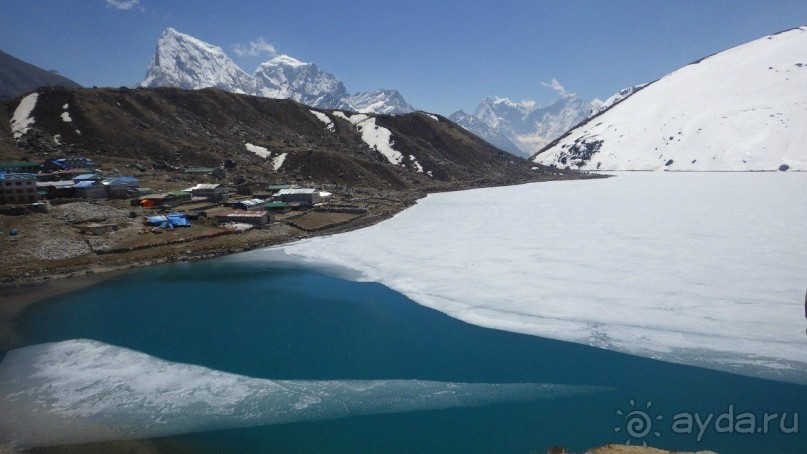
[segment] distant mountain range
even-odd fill
[[[700,171],[807,170],[807,88],[807,27],[800,27],[762,38],[704,58],[675,71],[644,87],[573,129],[535,155],[533,161],[537,163],[589,170],[675,170]]]
[[[263,63],[251,74],[246,73],[219,47],[169,28],[159,38],[155,55],[148,68],[145,80],[139,84],[143,87],[175,87],[187,89],[214,87],[230,92],[280,99],[291,99],[316,108],[345,110],[362,113],[393,114],[409,113],[416,111],[397,90],[378,90],[350,95],[342,82],[332,74],[321,70],[315,63],[306,63],[287,55],[279,55]],[[455,112],[450,119],[502,150],[527,158],[590,114],[593,104],[579,99],[572,94],[566,94],[550,106],[542,107],[533,102],[514,103],[505,98],[485,98],[472,115],[461,111]]]
[[[596,101],[584,101],[569,93],[565,93],[551,105],[542,107],[533,101],[514,102],[507,98],[485,97],[472,115],[461,110],[452,114],[449,118],[475,134],[504,150],[517,155],[530,156],[590,115],[593,109],[601,104]]]
[[[81,86],[73,81],[60,75],[54,71],[48,71],[14,57],[4,52],[0,51],[0,100],[11,99],[30,92],[44,86],[63,86],[69,88],[76,88]]]
[[[230,92],[279,99],[291,99],[315,108],[348,110],[353,112],[390,114],[410,113],[416,111],[397,90],[378,90],[350,95],[341,81],[333,75],[320,69],[313,63],[305,63],[287,55],[279,55],[263,63],[250,75],[240,68],[221,48],[168,27],[159,38],[155,55],[149,65],[145,79],[140,83],[140,87],[176,87],[186,89],[217,88]]]

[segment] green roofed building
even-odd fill
[[[189,168],[185,168],[182,173],[195,174],[209,174],[211,173],[216,169],[212,168],[195,167],[191,167]]]
[[[42,166],[38,163],[23,161],[19,162],[0,162],[0,172],[20,174],[25,173],[29,173],[34,174],[39,172]]]
[[[267,185],[265,190],[271,194],[273,194],[284,189],[290,189],[292,185],[286,184],[273,184],[271,185]]]

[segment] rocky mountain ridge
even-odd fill
[[[287,55],[277,55],[262,64],[250,75],[240,68],[221,48],[168,27],[159,38],[155,54],[149,65],[146,76],[139,86],[144,87],[174,87],[193,90],[211,87],[234,93],[246,94],[277,99],[291,99],[315,108],[347,110],[364,113],[410,113],[415,111],[396,90],[378,90],[350,95],[344,85],[336,76],[320,69],[316,64],[303,62]]]

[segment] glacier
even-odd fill
[[[562,398],[610,391],[604,387],[531,383],[461,383],[418,380],[329,380],[325,381],[275,380],[237,375],[195,365],[170,362],[136,351],[87,339],[75,339],[35,345],[9,351],[0,366],[0,438],[11,441],[14,448],[85,443],[101,441],[160,437],[190,432],[329,419],[352,416],[476,406],[507,402],[524,402]]]
[[[807,216],[807,174],[797,173],[621,173],[613,178],[542,183],[428,195],[415,206],[382,223],[360,230],[242,254],[227,260],[273,260],[302,262],[332,273],[334,269],[351,270],[350,279],[380,282],[417,302],[471,324],[590,345],[656,359],[794,383],[807,383],[807,340],[803,305],[807,286],[807,242],[803,239]]]

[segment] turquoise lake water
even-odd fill
[[[807,412],[807,386],[770,381],[657,361],[570,343],[476,327],[419,305],[380,284],[352,282],[301,267],[213,260],[140,269],[91,288],[30,307],[20,318],[17,326],[27,345],[86,338],[138,351],[159,358],[252,377],[293,380],[408,379],[477,383],[545,383],[604,386],[610,390],[595,394],[551,400],[355,417],[184,434],[157,440],[159,444],[183,451],[198,452],[542,452],[556,443],[577,452],[609,442],[623,443],[629,438],[624,415],[637,408],[654,417],[651,432],[631,441],[668,449],[728,452],[807,452],[807,424],[793,415]],[[702,420],[731,412],[721,420],[733,429],[748,430],[748,426],[737,423],[739,413],[755,414],[754,433],[719,433],[713,418],[698,442],[698,428],[672,427],[676,415],[698,413]],[[798,421],[797,433],[783,433],[776,418],[761,434],[763,413],[786,413],[786,432]]]

